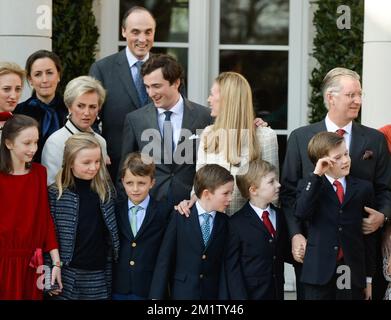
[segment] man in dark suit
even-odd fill
[[[294,130],[289,137],[285,159],[282,170],[281,182],[282,186],[280,200],[287,221],[292,243],[292,254],[297,263],[295,266],[296,278],[300,280],[300,271],[304,256],[306,245],[306,226],[298,220],[294,215],[297,185],[300,180],[314,170],[314,166],[308,157],[307,148],[310,139],[318,132],[327,131],[337,132],[344,137],[351,159],[351,175],[371,182],[374,186],[376,199],[375,204],[378,211],[371,208],[365,208],[369,215],[363,222],[363,230],[365,234],[377,231],[383,225],[385,216],[391,217],[391,195],[390,191],[391,181],[391,164],[384,136],[376,130],[354,122],[360,111],[362,94],[359,75],[354,71],[343,68],[335,68],[328,72],[323,81],[323,95],[325,104],[329,112],[323,121]],[[373,294],[374,298],[378,298],[384,293],[381,278],[380,268],[374,279]],[[298,300],[304,297],[298,280],[297,283]],[[376,248],[380,250],[380,243]]]
[[[148,98],[140,76],[140,64],[146,61],[149,57],[151,49],[153,45],[156,23],[151,13],[146,9],[142,7],[133,7],[124,14],[122,21],[122,36],[127,40],[127,47],[121,51],[95,62],[90,69],[90,75],[101,81],[107,92],[106,100],[102,108],[101,118],[102,122],[102,135],[106,139],[108,154],[111,160],[111,164],[108,168],[113,181],[117,176],[118,169],[121,156],[121,143],[123,128],[123,121],[128,113],[138,109],[148,103]]]
[[[156,183],[150,194],[157,200],[166,199],[173,205],[189,197],[194,178],[199,132],[212,122],[209,109],[188,100],[182,97],[179,90],[183,76],[183,68],[172,56],[160,54],[151,56],[149,60],[142,66],[142,74],[147,91],[153,102],[142,108],[128,114],[124,123],[122,154],[123,160],[129,152],[141,151],[153,157],[156,165]]]

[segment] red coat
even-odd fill
[[[58,248],[54,226],[49,208],[46,181],[46,170],[41,164],[33,163],[30,172],[24,175],[12,175],[0,173],[0,300],[23,299],[29,300],[42,299],[42,291],[38,290],[37,281],[39,276],[36,272],[36,268],[30,267],[29,265],[36,249],[40,247],[44,253],[53,249]]]

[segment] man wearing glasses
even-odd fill
[[[307,154],[308,141],[317,133],[324,131],[335,132],[344,137],[351,159],[351,175],[372,182],[376,193],[376,208],[367,208],[368,217],[363,219],[363,234],[377,232],[379,241],[377,248],[377,261],[381,263],[380,239],[381,241],[380,229],[388,220],[391,216],[391,162],[384,136],[376,130],[362,125],[354,121],[358,116],[361,107],[362,99],[360,76],[354,71],[344,68],[335,68],[328,72],[323,81],[323,94],[324,102],[328,112],[324,120],[317,123],[298,128],[292,132],[288,140],[286,155],[282,170],[281,181],[282,186],[280,196],[282,207],[286,217],[291,238],[293,256],[295,260],[296,285],[298,299],[303,299],[303,292],[300,282],[300,274],[306,246],[306,227],[299,222],[294,216],[296,196],[296,188],[299,180],[314,172],[314,167]],[[381,272],[382,264],[378,263],[377,272],[373,280],[373,299],[382,299],[385,291],[385,282]]]

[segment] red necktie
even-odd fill
[[[336,188],[336,193],[340,203],[342,204],[344,199],[344,192],[342,184],[337,180],[336,179],[333,183],[333,184]],[[343,252],[341,247],[340,245],[337,255],[337,261],[338,261],[343,258]]]
[[[265,226],[269,232],[274,238],[276,236],[276,232],[269,218],[269,212],[267,211],[263,211],[262,215],[262,219]]]
[[[336,133],[340,136],[343,137],[346,132],[344,129],[339,129],[337,131],[336,129]]]
[[[13,115],[11,112],[10,112],[0,112],[0,121],[6,121],[14,116]]]

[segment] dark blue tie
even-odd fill
[[[173,154],[175,147],[175,146],[173,138],[173,127],[171,121],[171,116],[173,112],[171,111],[165,111],[164,114],[165,114],[165,118],[163,124],[163,134],[162,134],[164,142],[164,150],[168,152],[168,154]]]
[[[137,73],[134,80],[135,80],[135,84],[138,94],[141,105],[142,106],[146,105],[148,102],[148,97],[143,80],[141,73],[141,69],[143,62],[144,61],[137,61],[135,64],[137,71]]]

